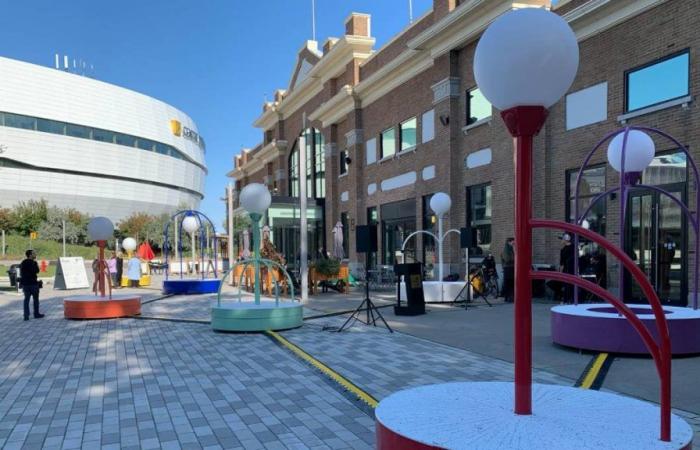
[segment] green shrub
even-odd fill
[[[320,259],[315,262],[314,267],[318,273],[327,277],[332,277],[337,276],[340,270],[340,260],[330,258],[332,259]]]

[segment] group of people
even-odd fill
[[[123,275],[124,263],[122,252],[116,252],[112,251],[110,257],[106,262],[107,268],[110,274],[111,282],[113,288],[120,288]],[[141,261],[135,254],[127,262],[127,276],[130,287],[139,287],[140,279],[142,275],[141,268]],[[96,290],[99,278],[98,275],[100,270],[99,265],[99,255],[92,261],[92,269],[94,277],[93,290]]]
[[[514,272],[515,254],[514,237],[506,240],[501,256],[501,261],[503,269],[503,281],[501,295],[508,302],[513,302],[514,294]],[[584,252],[579,261],[579,273],[594,277],[597,284],[604,286],[606,270],[604,256],[596,251]],[[575,259],[578,253],[575,248],[570,234],[564,232],[559,238],[561,242],[558,269],[561,273],[574,274],[575,270]],[[553,290],[556,301],[570,301],[573,297],[573,285],[551,281],[546,284]]]

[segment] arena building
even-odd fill
[[[197,208],[204,195],[204,184],[207,171],[205,163],[205,145],[193,121],[186,114],[163,102],[136,92],[80,75],[6,58],[0,58],[0,201],[0,207],[11,207],[21,201],[46,199],[50,206],[74,208],[84,213],[109,217],[115,222],[136,212],[156,214],[173,212],[180,205]]]
[[[535,141],[534,217],[572,220],[575,176],[586,155],[604,135],[626,125],[655,127],[674,135],[696,159],[700,158],[700,113],[694,100],[700,81],[700,37],[698,0],[560,0],[553,5],[547,0],[433,0],[432,9],[375,50],[370,15],[353,13],[347,18],[341,38],[328,38],[322,46],[311,40],[301,47],[287,87],[276,91],[273,101],[265,103],[254,125],[262,131],[262,143],[234,157],[234,167],[230,174],[239,189],[251,182],[265,182],[273,193],[273,207],[268,218],[276,244],[294,267],[298,250],[298,199],[300,170],[307,170],[309,195],[314,201],[309,223],[310,255],[333,242],[333,228],[339,220],[343,225],[345,252],[351,262],[364,260],[355,251],[355,226],[377,223],[379,248],[373,262],[390,266],[399,259],[424,262],[428,268],[435,263],[435,242],[418,236],[401,252],[401,243],[413,230],[437,228],[428,204],[432,194],[445,191],[452,197],[452,208],[446,218],[446,229],[466,227],[472,242],[471,255],[493,254],[498,260],[506,239],[513,235],[513,141],[498,113],[480,93],[473,76],[474,51],[481,34],[496,17],[515,8],[545,7],[562,16],[576,32],[580,49],[579,72],[567,95],[549,109],[549,118]],[[687,305],[694,238],[678,206],[651,191],[637,190],[630,196],[626,248],[657,287],[664,303]],[[694,206],[697,192],[684,153],[658,140],[656,158],[642,176],[644,183],[662,187]],[[617,173],[607,164],[604,150],[596,154],[583,178],[582,208],[599,193],[619,183]],[[591,228],[614,242],[619,240],[619,197],[602,198],[587,218]],[[534,263],[558,266],[560,242],[554,232],[537,231],[534,235]],[[445,247],[452,271],[464,274],[464,256],[457,235],[448,236]],[[604,282],[611,291],[617,290],[618,266],[610,261]],[[306,134],[307,167],[299,167],[298,137]],[[661,268],[657,266],[660,248],[672,240],[674,251]],[[642,295],[633,287],[628,300],[633,301]]]

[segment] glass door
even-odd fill
[[[685,244],[685,221],[680,207],[667,196],[647,190],[633,190],[630,194],[628,208],[626,249],[628,254],[637,264],[651,282],[663,304],[682,306],[687,305],[687,286]],[[647,302],[636,282],[626,273],[625,301],[634,303]],[[682,201],[684,192],[684,184],[665,185],[663,188]]]

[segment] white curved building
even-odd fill
[[[156,214],[173,212],[180,204],[196,209],[203,197],[206,170],[204,141],[198,134],[196,125],[186,114],[163,102],[139,93],[93,79],[42,66],[0,57],[0,207],[11,207],[20,201],[46,199],[51,206],[71,207],[92,215],[103,215],[117,221],[135,212]]]

